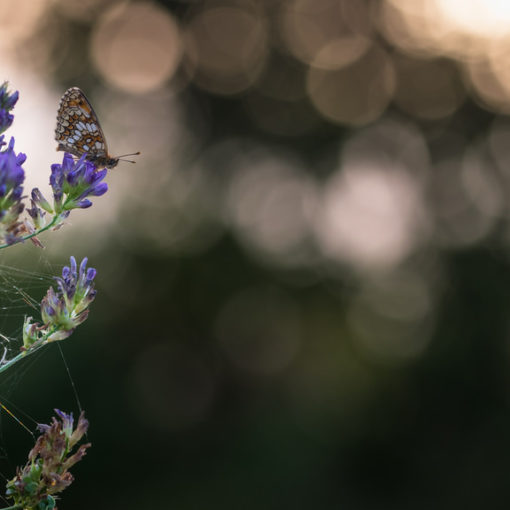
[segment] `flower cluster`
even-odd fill
[[[22,469],[18,468],[15,477],[7,483],[7,497],[13,499],[15,504],[22,508],[30,510],[47,510],[56,509],[54,495],[60,493],[70,485],[74,479],[69,469],[83,458],[90,443],[81,445],[73,454],[73,449],[86,433],[88,428],[88,423],[82,411],[75,429],[72,414],[67,414],[59,410],[55,409],[58,418],[53,417],[51,425],[39,424],[38,429],[41,433],[29,454],[27,463]]]
[[[18,99],[19,95],[18,91],[12,93],[8,92],[7,88],[8,84],[5,81],[0,87],[0,133],[3,133],[12,123],[15,117],[10,112],[14,107]]]
[[[46,295],[41,302],[41,312],[42,324],[32,322],[32,317],[26,317],[23,328],[23,349],[27,350],[43,342],[50,342],[64,339],[70,336],[76,327],[86,320],[89,312],[88,307],[95,298],[94,279],[97,271],[93,268],[87,268],[87,258],[84,258],[78,269],[75,257],[70,257],[70,265],[63,268],[61,277],[55,277],[57,284],[57,292],[53,287],[49,288]]]
[[[18,219],[24,208],[22,201],[23,185],[25,174],[22,166],[26,159],[26,155],[22,153],[16,154],[14,150],[14,138],[11,138],[9,143],[6,149],[0,152],[0,237],[6,244],[12,244],[17,241],[18,234],[25,231],[24,224]],[[0,148],[6,144],[3,140],[4,136],[0,134]]]
[[[93,163],[85,159],[86,154],[76,161],[69,153],[65,153],[61,164],[52,164],[51,169],[50,184],[53,191],[53,206],[51,206],[37,187],[32,192],[32,209],[40,208],[51,214],[59,214],[65,218],[73,208],[89,208],[92,204],[88,197],[93,196],[102,196],[109,188],[103,180],[107,172],[107,168],[98,171]],[[35,218],[34,212],[30,212],[31,216]]]

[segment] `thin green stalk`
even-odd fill
[[[5,507],[1,509],[0,510],[13,510],[22,509],[23,507],[23,505],[21,504],[17,504],[12,506],[6,507]]]
[[[34,353],[49,343],[47,338],[58,329],[54,328],[48,332],[40,339],[36,343],[32,344],[29,348],[21,352],[13,358],[8,361],[4,364],[0,366],[0,373],[1,373],[9,368],[22,359],[25,358]]]
[[[25,241],[30,239],[46,231],[54,226],[57,222],[60,217],[60,214],[55,214],[55,215],[50,223],[36,231],[30,234],[28,234],[20,238],[20,241]],[[2,244],[1,246],[0,244],[0,249],[3,249],[13,245],[7,244]]]

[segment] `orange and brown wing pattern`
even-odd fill
[[[55,131],[55,138],[58,143],[57,150],[68,152],[75,156],[80,157],[86,153],[86,159],[96,163],[98,167],[104,166],[111,167],[116,166],[118,158],[111,158],[108,154],[106,141],[95,112],[83,92],[78,87],[72,87],[65,92],[61,99],[57,116],[57,123]]]

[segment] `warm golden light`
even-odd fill
[[[477,36],[491,38],[495,38],[510,35],[510,3],[505,0],[435,0],[430,4],[436,4],[429,11],[431,15],[438,15],[443,18],[445,22],[451,25],[452,30],[460,31],[471,36]]]
[[[466,81],[470,84],[480,103],[487,108],[495,110],[506,114],[510,113],[510,96],[505,86],[501,81],[489,61],[479,61],[471,62],[466,65]]]
[[[462,59],[483,58],[487,47],[499,39],[503,39],[510,35],[510,5],[503,0],[492,0],[488,1],[478,0],[417,0],[411,3],[404,0],[386,0],[382,7],[381,24],[385,32],[396,45],[415,52],[432,53],[438,55],[445,54]]]
[[[32,34],[36,25],[40,20],[42,16],[48,8],[48,4],[47,0],[3,0],[0,4],[0,22],[1,42],[11,44],[20,39],[28,36]]]
[[[413,2],[402,0],[385,0],[381,7],[380,16],[380,26],[387,39],[406,53],[418,56],[445,56],[458,61],[466,71],[466,76],[472,86],[474,95],[478,97],[483,105],[489,109],[508,111],[510,102],[509,71],[506,63],[510,36],[510,3],[499,0],[484,1],[480,0],[463,1],[459,0],[417,0]],[[447,93],[442,100],[449,96],[451,104],[446,110],[455,108],[462,95],[447,89],[455,83],[446,86]],[[448,78],[443,74],[443,79]]]

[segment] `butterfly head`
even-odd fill
[[[106,156],[104,157],[95,157],[85,158],[90,160],[91,162],[95,163],[98,168],[101,167],[109,169],[111,169],[117,166],[119,162],[119,158],[109,157],[111,156]]]
[[[119,158],[115,158],[111,157],[113,158],[107,158],[106,161],[105,166],[107,169],[111,169],[117,166],[119,162]]]
[[[108,155],[101,155],[87,154],[85,158],[95,164],[97,168],[104,168],[111,169],[117,166],[120,161],[135,163],[135,161],[125,159],[121,159],[126,156],[139,155],[140,151],[135,153],[132,153],[123,155],[116,157],[112,157]]]

